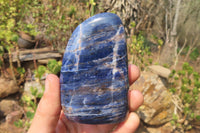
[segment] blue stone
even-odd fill
[[[64,113],[68,119],[80,123],[91,124],[95,124],[118,123],[124,120],[126,116],[128,108],[127,95],[128,90],[129,86],[128,78],[127,51],[124,28],[120,19],[117,15],[110,13],[101,13],[89,18],[82,23],[76,28],[68,42],[64,55],[63,60],[60,77],[61,91],[61,103]]]

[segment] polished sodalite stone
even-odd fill
[[[124,28],[120,19],[117,15],[110,13],[101,13],[89,18],[82,23],[76,28],[71,37],[67,45],[66,50],[64,54],[60,77],[61,91],[61,103],[64,113],[68,119],[76,122],[88,124],[95,124],[116,123],[120,122],[124,120],[127,112],[128,107],[127,98],[128,86],[129,88],[128,79],[127,54],[127,49],[126,45]]]

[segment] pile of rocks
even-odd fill
[[[18,128],[14,126],[14,122],[21,118],[23,115],[23,110],[21,106],[19,104],[18,100],[19,98],[16,93],[20,91],[20,89],[15,83],[13,80],[11,80],[4,78],[1,77],[0,80],[0,133],[12,133],[14,129],[17,132],[21,132],[24,130],[19,128]]]
[[[14,129],[16,133],[19,133],[23,131],[24,129],[16,127],[14,124],[14,122],[16,122],[24,116],[24,111],[22,107],[20,106],[19,102],[21,95],[27,95],[31,97],[32,97],[31,90],[32,87],[37,88],[39,92],[41,92],[43,91],[42,87],[44,84],[44,80],[40,80],[42,81],[40,83],[35,80],[26,81],[24,84],[24,89],[23,89],[16,85],[14,81],[6,78],[2,78],[1,76],[0,81],[0,133],[13,133],[13,131]]]
[[[169,69],[163,67],[158,65],[152,65],[154,66],[149,66],[147,70],[142,72],[140,78],[129,88],[131,89],[135,89],[139,90],[143,93],[144,97],[144,104],[139,108],[137,112],[141,120],[142,121],[140,126],[136,133],[169,133],[173,132],[176,133],[183,132],[182,128],[181,131],[176,131],[174,126],[171,125],[170,121],[173,120],[173,115],[175,112],[177,107],[176,101],[181,101],[177,95],[178,100],[174,101],[174,95],[173,95],[169,92],[167,80],[170,74],[171,73]],[[192,129],[186,133],[200,132],[200,128],[198,129]],[[200,123],[196,121],[191,124],[195,125],[200,125]],[[198,109],[196,113],[196,114],[200,114]],[[197,108],[199,108],[200,106],[197,105]]]

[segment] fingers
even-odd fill
[[[61,119],[59,119],[56,129],[56,133],[66,133],[67,130],[64,123]]]
[[[129,108],[129,112],[127,119],[123,122],[118,125],[118,126],[114,131],[114,133],[131,133],[135,132],[139,125],[140,121],[140,120],[137,114],[132,111],[135,111],[142,105],[144,100],[143,96],[141,92],[137,90],[130,90],[128,94]],[[140,72],[138,68],[134,65],[130,65],[128,66],[129,68],[129,83],[130,85],[139,78],[140,74]]]
[[[54,132],[58,121],[61,109],[60,100],[60,93],[59,78],[55,75],[51,74],[49,75],[48,75],[46,80],[45,83],[45,91],[43,96],[38,105],[37,111],[36,112],[31,126],[29,130],[29,133],[36,133],[34,132],[41,133],[49,133]]]
[[[129,90],[128,95],[129,107],[129,111],[133,111],[132,112],[137,110],[143,103],[144,102],[144,98],[142,94],[139,90]]]
[[[132,112],[130,113],[129,114],[127,118],[124,122],[120,123],[120,125],[115,129],[113,133],[132,133],[136,131],[137,127],[138,127],[140,122],[139,118],[136,113]]]
[[[138,107],[142,105],[144,100],[143,96],[141,92],[137,90],[130,90],[128,94],[129,107],[130,111],[136,111]],[[128,71],[129,75],[129,83],[130,85],[139,78],[140,74],[139,68],[136,66],[132,64],[131,64],[128,66],[129,70],[128,68],[129,72]]]
[[[131,133],[135,132],[139,125],[140,121],[140,120],[137,114],[134,112],[132,111],[136,111],[138,108],[138,107],[142,105],[144,100],[143,97],[142,93],[140,91],[136,90],[130,90],[128,94],[129,106],[129,110],[130,114],[129,112],[127,119],[124,122],[120,123],[114,132],[115,133]]]
[[[116,130],[115,129],[114,133],[131,133],[135,132],[138,127],[140,122],[139,118],[136,113],[132,112],[135,111],[140,107],[138,106],[141,106],[142,105],[144,100],[143,96],[141,92],[137,90],[130,90],[128,93],[129,109],[130,114],[129,112],[128,117],[124,122],[123,122],[119,125],[118,126]]]
[[[128,67],[129,81],[130,86],[132,83],[133,85],[133,82],[137,80],[139,78],[140,74],[140,72],[138,67],[132,64],[131,63]]]

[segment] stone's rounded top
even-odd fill
[[[105,53],[109,53],[104,50],[111,50],[111,47],[115,44],[114,42],[120,41],[120,40],[124,42],[125,45],[125,35],[124,28],[120,19],[116,14],[110,13],[100,13],[89,18],[83,22],[76,28],[72,34],[72,35],[68,42],[64,56],[63,61],[63,62],[67,62],[65,61],[68,57],[72,64],[76,62],[77,63],[75,60],[71,60],[75,55],[72,53],[77,52],[77,55],[84,54],[84,52],[88,52],[88,50],[90,51],[87,56],[85,54],[85,58],[93,60],[93,57],[100,57],[106,55],[98,52],[94,52],[98,54],[98,55],[93,54],[90,52],[96,49],[104,49],[103,52]],[[107,48],[104,47],[107,46],[112,46]],[[122,46],[126,48],[126,45]]]
[[[79,42],[82,46],[85,45],[89,45],[92,39],[92,42],[100,42],[103,40],[107,40],[108,38],[112,38],[117,32],[119,29],[119,34],[124,33],[124,29],[122,25],[122,23],[120,19],[116,14],[110,13],[99,13],[101,14],[97,14],[89,18],[80,24],[74,31],[67,45],[66,50],[72,50],[76,47],[74,45],[78,44]],[[85,44],[81,44],[84,42],[85,42]]]
[[[104,23],[109,23],[113,25],[118,25],[122,24],[121,20],[120,19],[116,14],[110,13],[104,12],[106,13],[103,13],[97,14],[89,18],[82,23],[84,26],[84,24],[93,25],[93,24],[98,25],[98,24],[103,22]]]

